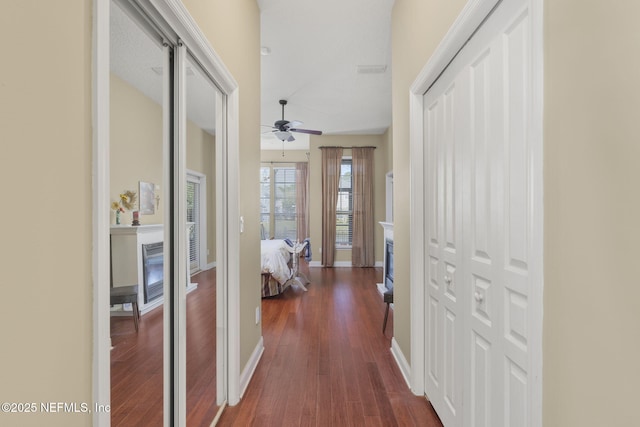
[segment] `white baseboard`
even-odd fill
[[[204,266],[203,271],[206,271],[211,269],[216,268],[216,262],[214,261]]]
[[[242,398],[255,371],[257,367],[259,361],[264,351],[263,341],[263,337],[261,336],[259,341],[249,359],[240,377],[240,398]]]
[[[320,261],[310,261],[308,264],[309,267],[322,267],[322,265]]]
[[[390,350],[399,368],[408,387],[411,389],[411,385],[409,379],[411,376],[411,369],[409,364],[395,338],[392,338],[392,345]]]

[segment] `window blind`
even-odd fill
[[[336,248],[349,248],[352,244],[353,222],[353,204],[352,181],[352,162],[350,158],[343,158],[341,165],[341,169],[336,210]]]
[[[260,219],[266,238],[273,237],[277,239],[283,239],[288,238],[294,241],[297,237],[296,176],[296,170],[294,166],[268,165],[270,166],[262,166],[260,170],[260,202],[261,206]]]
[[[260,204],[261,208],[260,213],[260,220],[264,233],[264,237],[268,239],[271,235],[271,171],[271,167],[260,167]]]
[[[187,182],[187,222],[192,222],[195,224],[190,228],[189,237],[189,252],[190,268],[191,272],[198,270],[200,265],[200,253],[199,249],[200,245],[199,237],[200,235],[200,183],[189,180]]]

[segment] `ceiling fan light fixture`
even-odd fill
[[[279,140],[284,141],[288,140],[291,136],[292,136],[290,132],[286,131],[274,131],[274,134]]]

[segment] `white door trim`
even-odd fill
[[[219,379],[227,378],[226,395],[231,403],[239,401],[240,320],[239,315],[239,187],[239,129],[238,84],[203,34],[180,0],[137,0],[144,9],[163,19],[176,33],[215,82],[226,100],[226,117],[220,130],[224,144],[216,144],[217,169],[217,203],[224,208],[217,218],[217,252],[218,311],[217,328],[219,349],[221,341],[227,343],[225,357],[217,357]],[[93,141],[93,296],[93,358],[92,377],[94,403],[110,404],[110,382],[109,265],[109,192],[110,178],[109,143],[110,15],[111,0],[93,0],[92,99]],[[110,426],[110,413],[96,411],[93,415],[93,426]]]
[[[102,405],[110,405],[110,350],[111,346],[110,333],[109,293],[110,283],[110,250],[109,219],[110,205],[109,201],[110,169],[109,129],[110,117],[109,113],[110,105],[109,83],[110,77],[109,59],[110,51],[110,0],[93,0],[92,69],[92,121],[93,129],[92,142],[93,154],[92,158],[93,180],[92,184],[93,200],[93,213],[92,224],[93,242],[92,265],[93,293],[93,345],[92,386],[93,402]],[[103,411],[93,411],[93,426],[110,426],[110,413]]]
[[[427,214],[425,207],[423,131],[424,127],[423,96],[499,2],[498,0],[469,0],[460,14],[410,88],[409,98],[410,106],[410,234],[418,237],[411,239],[410,250],[411,369],[410,374],[411,388],[414,394],[421,395],[425,392],[425,320],[424,311],[425,297],[424,284],[428,278],[425,262],[427,238],[424,222]],[[542,426],[542,352],[543,286],[543,177],[542,171],[543,147],[543,0],[529,0],[531,13],[532,67],[532,91],[530,125],[530,136],[535,148],[533,153],[534,165],[532,188],[534,212],[531,227],[533,239],[531,250],[532,270],[532,281],[539,285],[530,290],[530,307],[533,320],[529,326],[531,340],[530,357],[531,363],[530,416],[531,426]]]

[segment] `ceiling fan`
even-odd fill
[[[276,121],[272,127],[272,132],[279,140],[283,141],[294,141],[295,139],[291,133],[293,132],[310,134],[317,135],[322,135],[322,131],[296,128],[303,123],[299,121],[288,121],[284,119],[284,108],[287,104],[287,100],[279,100],[279,102],[282,107],[282,119]]]

